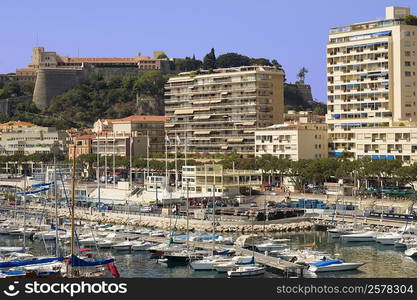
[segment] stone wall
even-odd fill
[[[44,69],[39,69],[37,72],[37,77],[34,90],[33,101],[38,108],[43,110],[47,108],[51,103],[53,98],[54,97],[72,88],[78,84],[84,75],[84,71],[80,70],[70,69],[66,69],[46,68]]]

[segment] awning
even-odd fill
[[[245,126],[255,125],[255,122],[253,121],[251,122],[245,122],[239,124]]]
[[[165,127],[172,128],[170,127],[175,127],[175,124],[165,124]]]
[[[176,115],[183,114],[192,114],[194,113],[194,109],[184,109],[180,110],[175,110],[174,114]]]
[[[193,105],[206,104],[211,104],[220,103],[223,101],[220,99],[216,100],[207,100],[197,101],[193,102]]]
[[[230,147],[227,146],[221,146],[221,149],[226,150]]]
[[[253,133],[256,131],[252,130],[245,130],[242,132],[247,133]]]
[[[194,121],[196,119],[210,119],[211,115],[197,115],[193,117]]]
[[[228,142],[243,142],[244,139],[242,138],[230,138],[232,139],[227,139]]]
[[[194,131],[194,135],[204,135],[209,134],[212,132],[208,130],[209,131]]]

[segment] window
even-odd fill
[[[405,55],[406,57],[410,57],[411,56],[411,52],[409,51],[405,51]]]
[[[406,77],[410,77],[411,76],[411,72],[407,71],[406,70],[405,75]]]
[[[411,66],[411,62],[409,61],[405,61],[405,66],[407,67]]]

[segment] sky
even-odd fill
[[[26,0],[0,0],[0,73],[14,72],[16,68],[26,67],[31,59],[31,48],[37,45],[45,47],[47,51],[54,51],[66,56],[105,57],[132,57],[139,53],[152,56],[152,50],[164,50],[169,57],[182,57],[194,55],[201,60],[213,47],[217,55],[229,52],[235,52],[252,57],[264,57],[270,59],[276,59],[282,64],[286,74],[287,82],[297,81],[296,74],[303,66],[309,70],[305,81],[312,86],[313,98],[326,103],[326,46],[329,28],[359,22],[385,18],[385,6],[402,6],[411,8],[411,13],[417,15],[417,0],[411,0],[290,0],[212,0],[208,1],[188,0],[160,0],[156,1],[124,0],[113,1],[103,0],[44,0],[40,1]]]

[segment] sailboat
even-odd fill
[[[114,263],[114,258],[107,259],[103,260],[87,260],[83,258],[79,257],[75,254],[75,186],[75,181],[76,159],[74,156],[73,160],[72,181],[72,187],[71,216],[71,237],[70,241],[71,249],[69,257],[65,261],[67,267],[67,271],[64,277],[75,278],[82,278],[97,277],[101,277],[105,275],[105,266],[111,272],[114,277],[118,278],[120,275]],[[76,145],[74,145],[74,153],[76,153]]]

